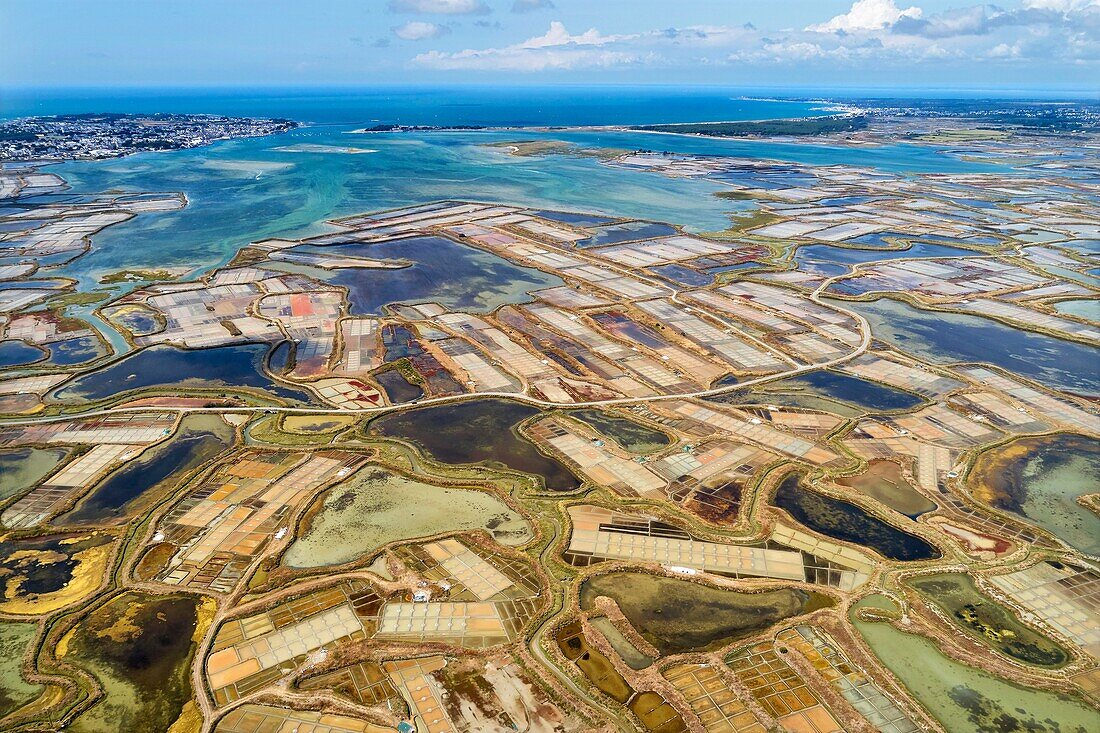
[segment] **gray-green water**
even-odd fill
[[[988,733],[1000,731],[1026,731],[1030,733],[1090,733],[1100,729],[1100,713],[1080,700],[1036,689],[1020,687],[987,673],[956,662],[944,656],[933,643],[923,637],[901,631],[888,623],[862,621],[855,618],[855,610],[862,607],[883,607],[872,600],[862,600],[853,607],[853,624],[885,666],[894,673],[914,697],[951,733]]]
[[[333,488],[325,495],[305,531],[301,533],[285,554],[282,562],[291,567],[315,567],[349,562],[394,541],[408,540],[449,532],[484,528],[499,542],[510,545],[522,544],[532,536],[528,522],[492,494],[474,489],[441,486],[423,482],[369,465],[348,481]]]
[[[0,450],[0,476],[3,480],[0,484],[0,501],[12,496],[33,485],[52,471],[64,458],[69,452],[65,449],[56,448],[44,449],[24,447]]]

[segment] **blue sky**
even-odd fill
[[[1003,0],[996,5],[969,3],[965,0],[365,0],[228,0],[135,1],[129,0],[0,0],[0,86],[297,86],[301,85],[618,83],[709,84],[760,88],[931,87],[1098,90],[1100,75],[1100,0]]]

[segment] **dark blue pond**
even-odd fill
[[[827,370],[808,373],[774,383],[769,389],[785,389],[793,388],[844,401],[869,410],[879,411],[909,409],[921,404],[923,400],[918,396],[871,381]]]
[[[24,280],[0,282],[0,290],[33,289],[37,288],[48,289],[62,289],[69,286],[73,283],[69,280],[57,279],[22,279]]]
[[[857,311],[869,320],[875,337],[901,350],[937,364],[957,362],[982,362],[992,364],[1054,388],[1087,395],[1100,395],[1100,363],[1096,349],[1076,343],[1018,329],[984,317],[923,310],[895,300],[883,298],[873,302],[843,302],[844,307]]]
[[[169,478],[182,479],[185,474],[232,446],[233,431],[223,424],[220,430],[189,430],[184,428],[166,443],[152,448],[111,475],[93,489],[92,493],[72,511],[54,521],[59,525],[107,523],[125,518],[127,505]]]
[[[379,259],[398,259],[413,262],[412,266],[400,269],[370,269],[354,268],[334,270],[323,275],[329,282],[348,288],[352,314],[379,315],[383,306],[392,303],[434,301],[453,309],[486,312],[505,304],[529,301],[528,291],[562,284],[561,279],[532,268],[521,267],[493,254],[440,237],[427,236],[401,239],[375,244],[354,243],[325,246],[303,245],[287,250],[314,253],[338,254]]]
[[[791,474],[783,480],[778,488],[774,501],[776,506],[787,511],[795,520],[814,531],[832,538],[871,548],[890,560],[907,561],[935,559],[942,555],[939,550],[918,536],[907,533],[867,512],[857,505],[827,496],[803,487],[799,474]]]
[[[585,248],[603,246],[622,242],[652,238],[671,235],[676,233],[676,229],[668,224],[656,222],[633,221],[593,229],[593,237],[576,242],[576,247]]]
[[[269,348],[267,344],[248,344],[197,350],[188,350],[162,345],[150,347],[134,353],[104,368],[76,378],[57,391],[56,396],[64,400],[97,400],[107,398],[128,390],[172,387],[204,389],[223,389],[235,387],[252,387],[281,398],[309,402],[311,398],[308,392],[276,383],[262,371],[263,359]]]
[[[411,402],[418,399],[424,395],[423,390],[417,385],[410,383],[396,368],[374,375],[375,379],[384,390],[390,402],[394,404],[401,404]]]
[[[82,336],[55,342],[49,345],[50,355],[49,363],[60,366],[67,366],[84,363],[100,356],[106,353],[99,339],[94,336]]]
[[[959,239],[940,235],[928,234],[915,237],[911,234],[903,232],[886,231],[867,234],[847,240],[846,244],[880,248],[889,248],[895,246],[887,239],[898,239],[950,245],[955,244],[991,245],[997,244],[998,240],[992,237],[980,236],[968,238],[964,241]]]
[[[677,284],[690,287],[705,286],[713,282],[713,277],[696,270],[676,264],[670,264],[651,268],[649,271]]]
[[[22,340],[9,339],[0,341],[0,367],[18,366],[38,361],[46,356],[47,352]]]
[[[924,258],[970,256],[977,253],[971,250],[928,243],[916,243],[904,250],[888,250],[858,249],[825,245],[812,245],[799,248],[795,254],[794,261],[802,271],[813,272],[831,276],[844,273],[852,265],[869,262],[910,258]]]

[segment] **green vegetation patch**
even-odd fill
[[[867,118],[856,115],[838,115],[810,118],[754,121],[666,124],[635,126],[629,129],[643,131],[723,137],[776,136],[810,136],[862,130],[868,126]]]

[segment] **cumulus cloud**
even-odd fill
[[[456,15],[471,14],[488,14],[492,10],[481,0],[390,0],[389,9],[394,12],[403,13]]]
[[[632,35],[614,35],[610,36],[602,35],[597,29],[592,28],[579,35],[570,35],[561,21],[552,21],[548,30],[544,35],[531,38],[518,45],[524,49],[543,48],[556,46],[577,45],[585,46],[592,45],[603,45],[637,37]]]
[[[514,0],[513,4],[511,9],[513,13],[525,13],[539,10],[556,8],[554,4],[551,0]]]
[[[412,62],[416,65],[440,69],[494,69],[524,71],[540,71],[550,69],[573,69],[587,67],[610,67],[638,63],[642,58],[637,54],[624,51],[603,50],[599,47],[636,38],[636,35],[604,35],[594,28],[577,35],[570,34],[561,22],[553,21],[546,33],[515,44],[499,48],[469,49],[452,53],[433,51],[417,55]]]
[[[1051,10],[1063,13],[1070,13],[1092,8],[1100,9],[1100,0],[1024,0],[1024,7],[1030,9]]]
[[[921,8],[914,6],[904,9],[899,9],[893,0],[855,0],[848,13],[835,16],[826,22],[809,26],[805,30],[817,32],[843,32],[877,30],[893,25],[903,18],[920,18],[922,14]]]
[[[619,35],[592,28],[581,33],[571,33],[562,22],[553,21],[545,33],[506,45],[457,51],[434,50],[415,56],[414,65],[439,69],[464,69],[540,71],[646,65],[658,68],[693,68],[725,64],[752,65],[809,65],[850,70],[893,67],[904,68],[919,64],[975,62],[991,68],[1032,63],[1067,66],[1100,65],[1100,0],[1027,0],[1009,9],[991,4],[968,4],[929,14],[903,0],[855,0],[848,12],[799,29],[760,29],[750,25],[687,25]]]
[[[449,32],[449,28],[434,23],[418,21],[411,21],[399,26],[392,28],[394,35],[404,40],[415,41],[436,38]]]

